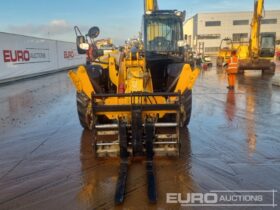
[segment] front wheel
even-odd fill
[[[92,111],[91,104],[91,100],[83,93],[77,92],[76,94],[77,108],[79,120],[82,127],[89,130],[93,130],[94,122],[93,109]]]
[[[182,100],[181,113],[180,127],[184,127],[188,126],[189,123],[191,118],[192,104],[192,90],[186,90],[182,96]]]

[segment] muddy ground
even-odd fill
[[[191,122],[188,129],[182,131],[182,150],[181,157],[177,159],[172,158],[155,159],[157,181],[158,201],[155,205],[148,204],[146,174],[144,162],[139,161],[130,165],[125,204],[115,208],[120,209],[210,209],[210,207],[183,207],[178,204],[166,204],[166,193],[181,193],[184,197],[187,193],[208,192],[215,190],[279,190],[275,195],[275,203],[280,203],[280,87],[272,87],[271,82],[271,76],[263,76],[258,72],[247,72],[243,75],[238,76],[238,83],[235,92],[227,91],[226,75],[223,70],[213,67],[201,73],[193,92],[193,109]],[[108,160],[96,160],[93,154],[91,133],[83,130],[79,124],[76,109],[75,92],[65,72],[52,75],[0,86],[0,210],[17,209],[25,210],[36,209],[56,210],[65,209],[114,209],[114,196],[119,164],[118,159]],[[271,209],[271,207],[228,207],[232,209]],[[268,192],[264,197],[267,202],[271,203],[271,196]],[[214,207],[211,209],[225,209],[225,207]],[[277,75],[280,70],[279,65]]]

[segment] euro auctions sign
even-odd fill
[[[25,61],[29,61],[30,59],[30,55],[29,51],[25,50],[16,50],[15,49],[14,54],[13,56],[13,51],[11,50],[3,50],[3,55],[4,61],[5,63],[10,62],[16,62],[21,61],[21,62]]]
[[[186,206],[193,207],[209,207],[272,207],[276,207],[279,205],[275,202],[275,198],[277,191],[273,189],[271,190],[212,190],[207,193],[188,193],[184,194],[178,193],[166,193],[166,204],[179,204],[183,207],[188,207]]]
[[[24,49],[16,49],[18,50],[4,49],[3,52],[3,62],[6,63],[13,63],[14,65],[21,64],[37,63],[41,63],[50,62],[49,51],[49,49],[43,48],[28,48]]]
[[[15,34],[0,32],[0,80],[4,81],[9,80],[14,78],[18,78],[25,77],[29,75],[39,74],[47,72],[58,71],[56,70],[71,68],[76,66],[82,64],[86,63],[86,55],[79,55],[76,48],[76,43],[53,40],[33,37]]]

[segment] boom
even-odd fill
[[[249,49],[251,58],[252,57],[258,57],[260,52],[260,32],[261,22],[264,5],[264,0],[255,0],[254,13],[251,25],[251,30],[250,45],[250,49]]]
[[[144,0],[144,6],[145,14],[147,11],[151,11],[152,12],[158,10],[158,5],[157,0]]]

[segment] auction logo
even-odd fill
[[[3,50],[3,55],[4,61],[5,63],[10,62],[20,62],[29,61],[30,59],[30,54],[28,50],[14,50],[16,51],[8,50]]]
[[[20,50],[16,50],[4,49],[3,52],[3,59],[4,63],[13,63],[13,65],[22,64],[35,63],[39,63],[50,62],[49,55],[49,49],[37,48],[25,48],[27,49]]]
[[[208,193],[189,193],[185,194],[177,193],[166,193],[166,203],[171,204],[179,204],[182,206],[200,206],[202,207],[217,206],[230,207],[228,206],[247,207],[277,207],[277,204],[275,202],[275,196],[276,190],[259,190],[255,191],[245,190],[230,191],[224,190],[213,190]]]
[[[75,57],[74,51],[64,51],[64,59],[71,59]]]

